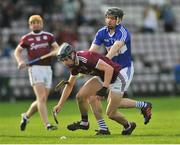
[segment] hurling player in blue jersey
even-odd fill
[[[123,17],[124,13],[121,9],[116,7],[113,7],[106,10],[105,15],[105,20],[106,26],[105,26],[98,30],[93,41],[91,46],[89,50],[92,51],[97,51],[98,48],[103,44],[106,48],[107,52],[106,56],[111,59],[115,62],[121,65],[122,68],[120,72],[121,85],[120,90],[121,88],[121,94],[116,98],[116,102],[114,102],[114,106],[115,107],[110,110],[111,114],[110,118],[118,122],[119,119],[116,116],[117,108],[140,108],[142,113],[144,117],[144,124],[147,124],[151,118],[151,112],[152,104],[148,102],[144,102],[132,100],[133,99],[123,98],[124,93],[128,88],[132,79],[134,73],[134,69],[133,64],[131,53],[131,37],[129,31],[121,24]],[[97,121],[101,127],[106,126],[104,121],[102,117],[102,108],[99,101],[95,97],[91,97],[90,102],[92,109],[97,120]],[[130,126],[124,126],[124,130],[128,130],[129,129],[131,124],[128,125]]]

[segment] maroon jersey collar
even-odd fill
[[[40,33],[35,33],[32,31],[31,30],[31,34],[35,35],[39,35],[43,33],[43,31],[38,32]]]

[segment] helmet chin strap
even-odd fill
[[[73,60],[74,64],[73,64],[67,66],[72,67],[76,65],[77,61],[76,57],[77,59],[76,54],[77,53],[73,52],[72,51],[71,56],[68,57],[72,60]]]
[[[76,63],[77,59],[76,61],[76,52],[73,52],[72,57],[71,57],[74,62]]]

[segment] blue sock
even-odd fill
[[[138,108],[142,108],[147,106],[147,103],[145,102],[140,101],[136,101],[136,107]]]
[[[103,130],[107,130],[108,128],[105,123],[104,119],[101,119],[97,121],[100,129]]]

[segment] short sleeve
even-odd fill
[[[29,47],[29,45],[27,41],[26,42],[26,37],[22,37],[19,43],[19,46],[24,49]]]
[[[100,46],[103,42],[102,36],[102,32],[100,31],[99,30],[96,34],[92,43]]]

